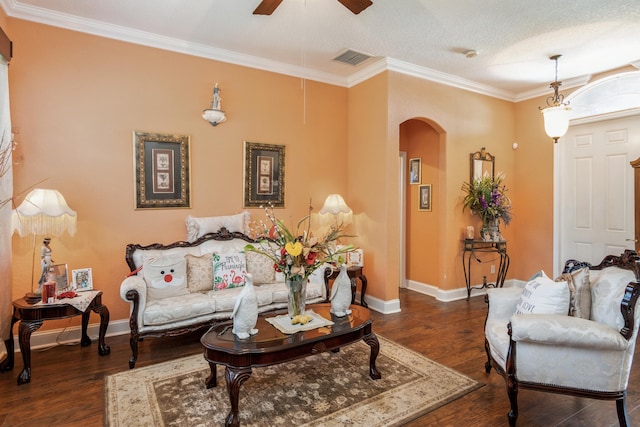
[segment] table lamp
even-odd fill
[[[34,278],[36,243],[36,236],[41,235],[61,236],[66,230],[71,236],[75,235],[77,215],[67,204],[61,193],[52,189],[40,189],[36,188],[27,194],[24,200],[12,213],[12,230],[17,230],[21,237],[33,235],[32,275],[31,280],[31,291],[25,295],[25,300],[30,303],[34,303],[40,300],[41,296],[34,292]]]
[[[352,210],[348,206],[340,194],[330,194],[325,201],[323,206],[318,213],[323,214],[332,214],[336,223],[341,224],[347,225],[351,223],[352,219]]]

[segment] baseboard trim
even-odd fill
[[[433,297],[438,301],[449,302],[467,298],[467,291],[466,286],[464,287],[451,290],[442,290],[435,286],[418,282],[417,281],[407,280],[407,289]],[[485,295],[486,293],[486,288],[481,289],[472,289],[470,297],[472,298]],[[514,279],[505,280],[504,287],[510,287],[516,286],[523,281]],[[474,285],[474,287],[478,287],[482,284]]]

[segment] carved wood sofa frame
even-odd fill
[[[133,369],[138,357],[138,342],[147,337],[176,336],[189,333],[220,323],[222,321],[214,319],[181,327],[174,328],[161,331],[140,332],[138,322],[138,313],[140,308],[138,291],[131,290],[126,293],[126,299],[133,303],[133,307],[131,311],[129,323],[130,329],[130,345],[132,352],[132,356],[129,361],[129,368]],[[133,259],[133,255],[136,250],[165,250],[175,248],[185,248],[196,247],[205,242],[210,240],[221,241],[229,241],[235,239],[240,239],[250,243],[257,243],[257,241],[242,233],[238,232],[230,232],[225,228],[221,228],[218,232],[205,234],[200,238],[192,242],[184,241],[179,241],[166,245],[159,243],[155,243],[145,246],[138,244],[128,244],[126,247],[125,260],[132,273],[136,272],[137,268]],[[329,290],[329,285],[328,278],[331,274],[331,269],[327,268],[323,275],[326,295],[328,302]]]
[[[507,391],[511,406],[508,416],[510,426],[515,427],[518,414],[517,396],[519,388],[603,400],[615,400],[619,424],[622,427],[628,426],[628,415],[626,407],[626,390],[614,392],[602,392],[519,381],[516,376],[515,360],[516,356],[516,343],[511,338],[506,359],[506,373],[492,357],[488,342],[485,338],[485,349],[489,360],[485,364],[485,370],[488,374],[492,367],[504,378],[507,386]],[[607,255],[600,264],[593,266],[589,263],[575,260],[568,260],[565,264],[563,273],[570,273],[587,266],[590,270],[600,270],[613,266],[633,271],[637,281],[627,284],[620,308],[624,321],[624,326],[619,332],[627,341],[632,337],[634,329],[634,316],[635,306],[640,294],[640,257],[635,251],[627,250],[620,256]],[[511,323],[507,325],[510,338],[512,336]],[[488,299],[486,295],[485,300],[488,304]]]

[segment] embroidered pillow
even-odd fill
[[[185,256],[187,263],[187,277],[188,281],[187,285],[189,292],[205,292],[213,289],[213,267],[211,254],[207,254],[199,256],[188,254]]]
[[[569,289],[566,282],[555,282],[544,274],[528,282],[523,290],[519,301],[516,307],[515,314],[559,314],[568,315],[569,310],[570,298]]]
[[[184,295],[188,295],[187,285],[186,262],[184,256],[159,256],[157,257],[145,257],[142,270],[144,279],[147,285],[147,295],[149,299],[159,299]]]
[[[570,304],[569,315],[580,318],[589,319],[591,312],[591,290],[589,268],[585,267],[570,273],[564,273],[554,280],[559,281],[565,281],[568,285],[570,293]]]
[[[219,253],[215,252],[212,254],[213,264],[213,290],[215,291],[244,286],[245,282],[245,275],[247,271],[246,258],[244,252],[237,252]]]
[[[266,284],[275,282],[275,273],[273,261],[265,255],[251,251],[246,251],[245,253],[247,265],[247,272],[253,275],[253,284],[255,285]]]
[[[187,230],[187,241],[192,242],[208,233],[213,233],[219,231],[223,226],[230,232],[238,232],[245,233],[248,228],[250,217],[249,212],[246,211],[239,214],[227,216],[195,217],[188,215],[185,222]]]

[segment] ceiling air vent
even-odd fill
[[[333,59],[335,61],[351,65],[356,66],[367,60],[371,58],[372,56],[363,53],[348,49]]]

